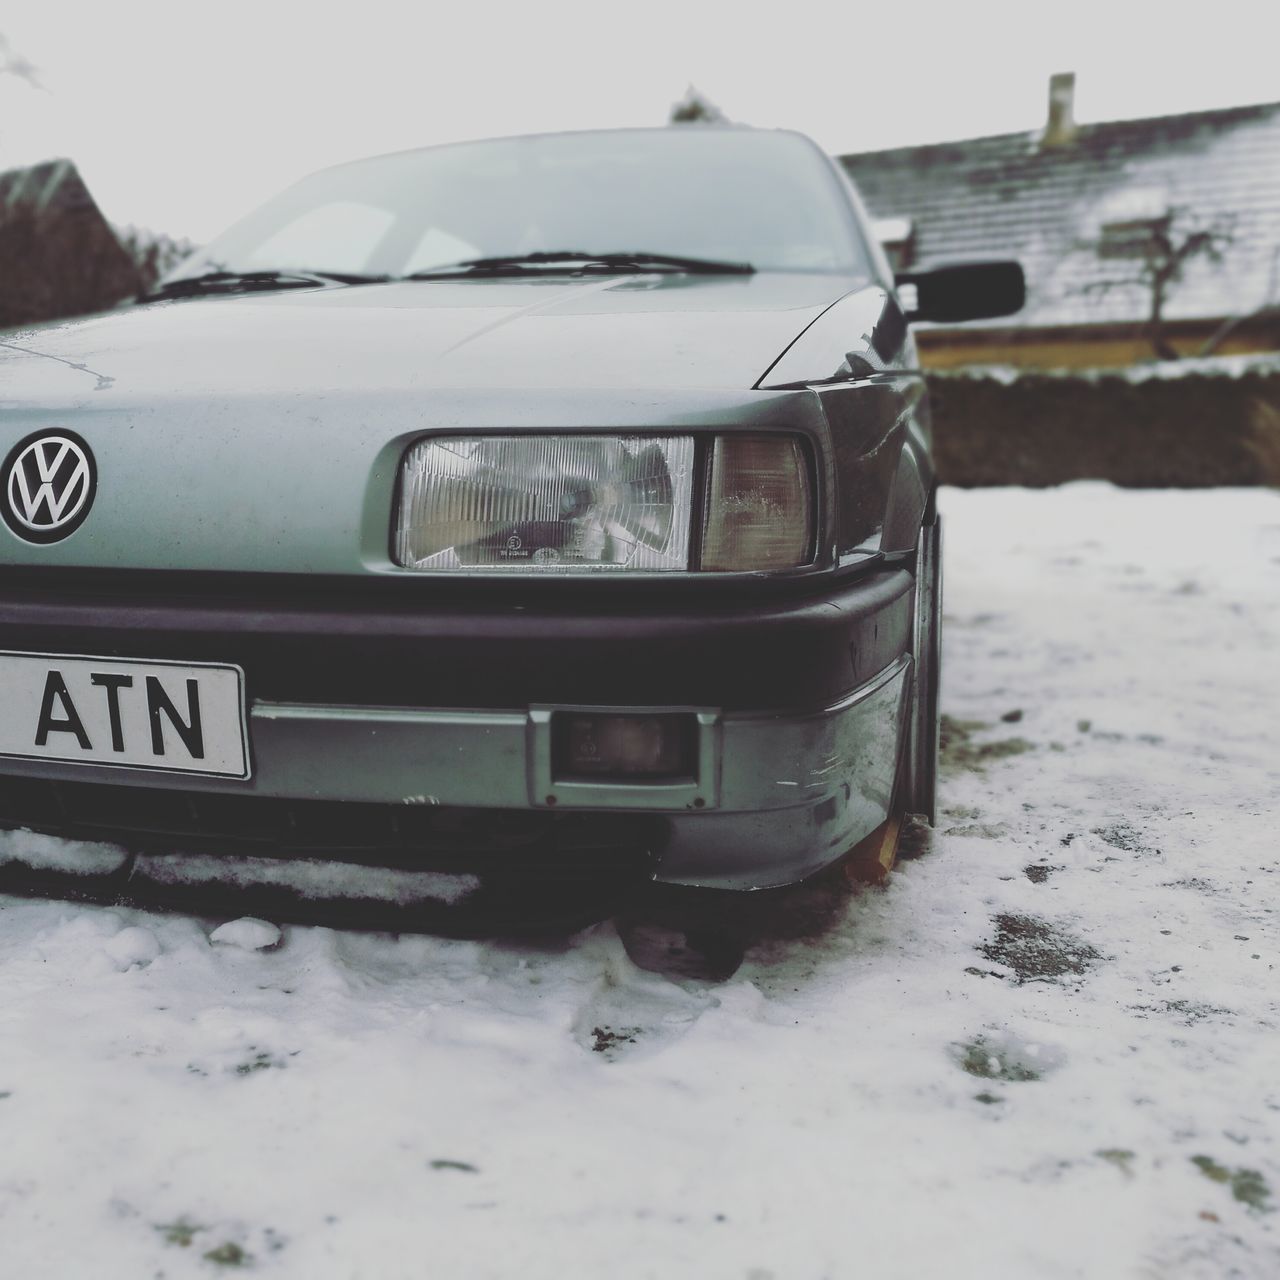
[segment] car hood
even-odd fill
[[[858,280],[844,277],[765,273],[744,277],[637,276],[584,279],[455,280],[308,289],[137,306],[79,320],[0,335],[0,460],[42,430],[74,431],[96,460],[97,491],[87,518],[61,541],[33,545],[0,522],[0,572],[6,566],[346,575],[405,573],[390,560],[389,537],[401,458],[425,431],[586,431],[795,430],[807,411],[808,393],[751,389],[800,332]]]
[[[860,280],[844,275],[769,272],[746,276],[643,275],[599,278],[458,279],[322,288],[158,303],[0,335],[0,403],[8,407],[52,407],[51,401],[114,402],[228,395],[418,391],[431,389],[560,388],[751,388],[804,328]]]

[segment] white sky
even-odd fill
[[[653,0],[621,8],[572,0],[406,4],[226,0],[216,5],[140,0],[0,0],[0,36],[38,68],[43,89],[0,74],[0,170],[60,154],[74,158],[108,217],[203,240],[302,172],[361,155],[469,137],[583,127],[660,124],[691,81],[739,122],[799,128],[836,153],[1035,128],[1043,121],[1050,72],[1077,71],[1076,116],[1085,123],[1280,99],[1280,6],[1259,0],[1137,2],[1133,0],[972,0],[966,3],[789,0],[775,4]]]

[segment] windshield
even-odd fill
[[[215,270],[239,272],[286,269],[401,276],[467,260],[562,250],[608,253],[627,251],[744,262],[760,270],[848,272],[867,269],[842,192],[821,154],[799,134],[692,127],[550,135],[449,145],[355,162],[310,175],[262,206],[189,259],[169,279],[185,279]]]

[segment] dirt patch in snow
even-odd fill
[[[954,1056],[960,1068],[968,1074],[984,1080],[1008,1083],[1021,1083],[1037,1081],[1063,1063],[1061,1051],[1033,1042],[1023,1041],[1007,1034],[981,1034],[972,1040],[954,1046]]]
[[[1103,957],[1095,948],[1047,921],[1033,916],[1002,913],[994,917],[996,936],[979,948],[987,959],[1012,970],[1019,982],[1047,981],[1066,976],[1080,976]]]
[[[624,1027],[616,1028],[596,1026],[592,1028],[592,1051],[607,1056],[622,1046],[634,1044],[641,1033],[641,1027]]]
[[[1160,852],[1147,843],[1142,833],[1134,828],[1128,821],[1121,820],[1107,825],[1094,828],[1093,833],[1110,846],[1124,851],[1143,854]]]
[[[966,770],[981,772],[991,763],[1035,750],[1035,744],[1020,736],[983,741],[977,736],[993,726],[983,721],[959,719],[943,714],[940,725],[940,764],[943,771],[954,772]]]
[[[1230,1168],[1205,1155],[1192,1156],[1191,1161],[1208,1180],[1228,1186],[1234,1199],[1257,1211],[1268,1211],[1272,1193],[1263,1175],[1257,1169],[1242,1167]]]
[[[235,1239],[227,1238],[225,1230],[203,1224],[184,1215],[170,1222],[154,1224],[154,1230],[166,1246],[193,1252],[203,1262],[216,1269],[246,1269],[255,1266],[255,1255]],[[265,1254],[274,1254],[282,1251],[285,1241],[275,1232],[268,1229],[259,1233],[259,1242]]]

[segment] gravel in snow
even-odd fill
[[[1059,490],[947,492],[946,769],[938,833],[881,888],[853,887],[841,876],[677,930],[668,916],[641,913],[545,944],[366,935],[292,926],[273,950],[244,950],[252,922],[224,925],[243,945],[211,945],[215,921],[11,898],[0,900],[0,1202],[6,1273],[25,1277],[203,1277],[241,1270],[292,1277],[684,1277],[766,1280],[819,1277],[1250,1277],[1280,1275],[1280,1014],[1276,967],[1280,498],[1265,492],[1136,493],[1080,484]],[[61,868],[78,850],[18,834],[0,837],[0,861],[24,849]]]

